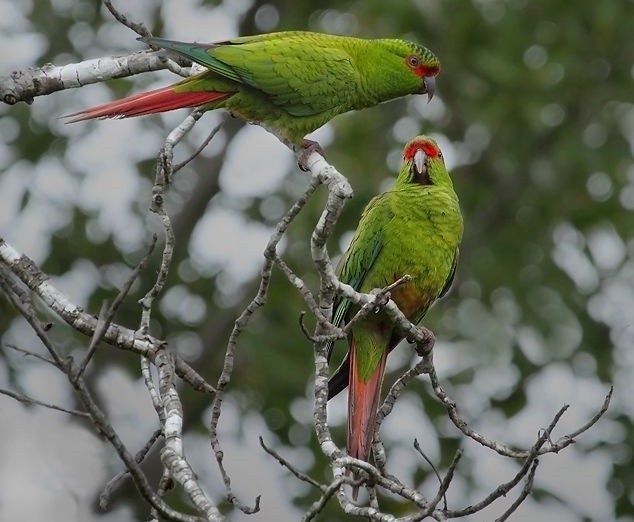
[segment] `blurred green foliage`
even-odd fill
[[[634,378],[632,358],[634,302],[634,161],[634,107],[632,93],[634,8],[631,2],[529,2],[525,0],[474,0],[470,2],[429,0],[405,2],[323,0],[318,10],[305,1],[255,1],[239,23],[242,35],[272,30],[303,29],[356,34],[366,37],[404,36],[427,44],[442,60],[435,105],[425,106],[424,100],[406,99],[335,119],[333,142],[327,146],[328,159],[350,178],[356,197],[347,206],[330,246],[333,255],[340,251],[339,237],[354,229],[360,210],[394,173],[402,144],[421,131],[442,139],[465,216],[465,238],[453,292],[432,310],[424,323],[436,332],[439,351],[449,341],[468,362],[448,374],[447,383],[457,391],[472,388],[482,395],[483,411],[511,419],[526,407],[525,383],[558,360],[580,377],[618,386],[610,418],[624,434],[617,444],[593,444],[614,455],[607,487],[614,499],[614,517],[632,516],[632,397],[619,396],[618,385]],[[305,307],[298,293],[276,271],[265,308],[258,313],[241,339],[231,389],[243,411],[259,411],[282,445],[298,445],[309,426],[291,414],[296,400],[311,396],[312,349],[298,327],[298,315]],[[236,316],[257,289],[257,280],[239,286],[230,302],[218,287],[221,271],[211,275],[192,266],[188,247],[193,229],[210,206],[223,201],[217,177],[225,152],[196,159],[182,176],[191,176],[191,186],[177,192],[184,204],[174,204],[178,243],[169,285],[183,285],[187,292],[206,300],[206,316],[192,325],[156,308],[153,334],[171,339],[176,350],[183,335],[194,334],[201,349],[190,362],[213,384],[221,368],[225,343]],[[86,307],[96,314],[104,298],[111,299],[117,291],[107,269],[123,262],[131,266],[141,258],[144,246],[123,252],[110,236],[96,246],[87,230],[91,212],[74,207],[66,224],[53,232],[43,268],[51,274],[62,274],[82,258],[98,267],[99,282]],[[29,16],[34,30],[48,41],[36,64],[70,62],[102,54],[123,53],[135,35],[104,50],[102,40],[79,50],[71,35],[88,26],[95,36],[112,19],[97,1],[76,3],[39,3]],[[16,157],[34,165],[48,155],[63,157],[69,140],[50,132],[45,118],[33,119],[27,106],[1,110],[19,123],[19,133],[10,145]],[[322,193],[310,202],[289,231],[284,258],[316,289],[307,240],[324,204]],[[424,412],[438,428],[442,467],[447,465],[461,439],[444,428],[444,410],[430,398],[423,378],[408,392],[423,397]],[[150,285],[159,262],[156,258],[117,317],[120,322],[134,329],[140,316],[137,300]],[[201,418],[210,398],[183,390],[189,429],[204,430]],[[248,219],[273,225],[277,219],[265,210],[271,196],[267,194],[240,202]],[[482,367],[502,368],[513,377],[493,394],[478,386]],[[293,171],[275,194],[288,207],[305,181]],[[131,357],[100,349],[95,365],[122,364],[137,376],[137,362]],[[158,35],[164,29],[160,8],[154,4],[143,21]],[[0,333],[8,329],[16,315],[0,300]],[[86,343],[60,327],[69,352]],[[152,156],[138,162],[140,176],[152,179]],[[307,472],[324,479],[324,459],[318,456]],[[338,506],[332,501],[322,519],[343,520]],[[466,463],[462,472],[470,485],[477,479],[478,470]],[[129,90],[129,80],[108,83],[118,96]],[[315,490],[293,501],[305,509],[316,497]],[[239,122],[230,122],[225,132],[229,140],[240,128]],[[563,402],[574,402],[576,397],[553,397],[553,411]],[[141,203],[131,210],[142,220],[147,212]],[[222,2],[201,2],[199,10],[214,9]],[[188,39],[187,27],[167,37]],[[320,455],[312,431],[309,444],[315,455]],[[189,276],[184,280],[180,268],[189,266]],[[333,431],[342,442],[342,427]],[[416,480],[422,481],[426,473],[417,472]],[[230,241],[220,236],[209,241]]]

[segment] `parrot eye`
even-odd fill
[[[408,66],[414,69],[419,67],[420,65],[420,60],[417,56],[413,55],[406,57],[406,62]]]

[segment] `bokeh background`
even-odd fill
[[[540,460],[534,491],[512,520],[556,520],[560,522],[634,520],[634,426],[634,98],[634,3],[629,0],[593,2],[506,0],[323,1],[319,3],[251,0],[119,2],[121,10],[159,35],[181,40],[214,41],[241,34],[298,29],[371,37],[402,37],[426,44],[439,55],[443,67],[432,103],[415,96],[339,117],[316,133],[332,163],[348,176],[355,190],[330,245],[334,257],[347,245],[363,205],[393,179],[404,143],[419,132],[434,136],[443,148],[464,211],[466,230],[454,290],[429,313],[424,323],[436,332],[435,360],[443,383],[473,427],[507,444],[528,447],[562,404],[571,405],[554,437],[576,428],[596,412],[611,384],[616,388],[609,413],[574,446]],[[76,303],[97,314],[104,299],[112,299],[160,225],[148,211],[154,158],[168,131],[181,121],[186,111],[139,119],[63,125],[58,116],[175,80],[170,72],[155,72],[37,98],[32,105],[0,106],[0,235],[35,260]],[[263,247],[277,220],[308,183],[289,151],[263,130],[229,119],[211,145],[178,176],[168,202],[178,241],[168,285],[154,311],[153,334],[163,338],[213,384],[219,373],[227,337],[236,315],[255,292]],[[320,480],[328,479],[311,425],[312,351],[297,325],[303,301],[280,274],[276,272],[267,306],[256,315],[240,343],[234,376],[221,419],[221,437],[234,487],[245,503],[262,494],[262,510],[252,520],[295,520],[315,500],[316,491],[297,481],[258,448],[259,434],[298,467]],[[122,468],[113,451],[80,422],[59,413],[0,397],[0,520],[138,520],[147,514],[130,484],[116,493],[111,511],[100,512],[95,501],[102,485]],[[50,62],[58,65],[142,49],[134,34],[116,21],[95,0],[0,0],[0,74]],[[453,509],[480,499],[517,470],[519,463],[500,457],[460,436],[421,377],[411,386],[382,428],[392,472],[432,494],[437,480],[411,447],[415,436],[437,467],[445,468],[459,446],[466,451],[447,501]],[[131,451],[139,449],[157,425],[134,355],[102,347],[90,369],[90,382]],[[76,406],[68,386],[54,370],[5,348],[9,344],[39,351],[39,342],[6,302],[0,300],[0,386],[70,407]],[[187,453],[212,497],[220,500],[223,490],[205,435],[210,398],[184,388]],[[283,242],[284,257],[314,288],[315,282],[307,241],[325,199],[322,192],[308,205]],[[151,286],[157,256],[116,319],[134,329],[141,315],[136,300]],[[180,160],[188,156],[222,116],[208,113],[176,152]],[[54,318],[53,337],[67,354],[79,355],[88,343]],[[389,383],[414,359],[408,346],[395,350],[389,365]],[[344,396],[329,406],[335,436],[343,444]],[[469,520],[493,520],[512,502],[511,497]],[[321,519],[345,519],[332,501]],[[154,453],[144,466],[156,481],[158,458]],[[389,498],[384,505],[397,514],[405,512]]]

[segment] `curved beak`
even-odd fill
[[[428,100],[428,104],[431,100],[435,92],[436,81],[434,76],[424,77],[423,88],[421,92],[423,94],[427,93]]]
[[[416,173],[418,176],[423,175],[426,169],[425,162],[427,157],[425,153],[422,149],[418,149],[415,153],[413,157],[413,162]]]

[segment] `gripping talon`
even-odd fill
[[[376,314],[380,313],[390,300],[391,298],[391,293],[388,291],[379,296],[379,298],[375,301],[374,306],[373,312]]]
[[[423,338],[422,340],[416,340],[408,337],[407,341],[411,344],[415,344],[415,349],[418,356],[423,357],[429,354],[432,350],[435,344],[435,336],[432,331],[427,328],[421,326],[417,328],[421,334]]]
[[[323,149],[319,143],[315,141],[304,139],[300,145],[301,151],[298,158],[298,165],[300,169],[305,172],[309,170],[307,165],[307,161],[310,155],[314,152],[316,152],[325,158],[325,153]]]

